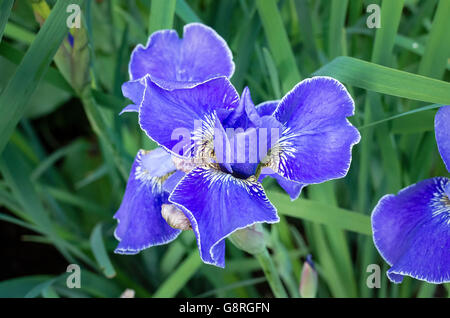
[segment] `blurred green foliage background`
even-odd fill
[[[200,262],[193,232],[185,232],[172,244],[148,249],[135,256],[114,255],[116,243],[113,234],[116,223],[112,218],[121,201],[132,160],[139,148],[150,149],[156,147],[140,130],[135,113],[117,115],[127,103],[121,92],[121,84],[128,79],[128,64],[131,51],[139,43],[145,44],[150,33],[158,29],[173,28],[180,33],[186,23],[201,22],[213,27],[227,42],[233,51],[236,69],[232,82],[239,92],[248,85],[255,103],[280,98],[302,79],[316,75],[332,76],[345,83],[355,101],[357,110],[352,122],[361,132],[363,141],[353,150],[353,162],[349,175],[344,179],[308,187],[297,201],[292,202],[274,182],[267,181],[264,185],[282,220],[279,224],[266,228],[269,247],[281,278],[291,297],[299,297],[298,286],[305,255],[312,254],[319,274],[318,297],[448,297],[450,287],[427,284],[407,277],[400,286],[389,283],[384,273],[388,268],[375,249],[371,238],[370,213],[381,197],[425,178],[448,175],[438,153],[433,130],[434,115],[438,106],[450,104],[449,70],[450,66],[450,0],[132,0],[62,0],[54,1],[0,0],[0,239],[0,297],[118,297],[127,289],[133,289],[138,297],[272,297],[258,261],[227,243],[226,268],[222,270]],[[83,28],[69,31],[75,40],[74,50],[69,46],[66,7],[70,4],[80,4]],[[66,266],[73,263],[81,265],[81,289],[66,288]],[[369,289],[366,283],[369,263],[381,266],[381,289]],[[369,4],[381,5],[381,28],[368,28],[366,23],[371,13],[365,12]]]

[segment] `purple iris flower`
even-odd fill
[[[161,155],[141,152],[134,163],[122,204],[115,216],[119,222],[115,236],[121,240],[117,252],[122,253],[134,253],[141,249],[173,240],[179,233],[179,229],[193,229],[203,262],[221,267],[225,267],[225,239],[237,230],[246,228],[258,223],[274,223],[279,221],[276,209],[268,199],[261,184],[258,180],[267,175],[275,176],[294,192],[290,197],[297,197],[303,186],[345,176],[350,166],[352,146],[360,141],[359,132],[346,119],[354,114],[354,103],[344,86],[332,78],[318,77],[302,81],[279,102],[269,102],[254,106],[247,88],[240,97],[226,77],[216,78],[189,88],[167,90],[154,83],[150,76],[146,76],[143,98],[139,110],[139,124],[148,136],[161,146]],[[174,165],[156,166],[166,155],[171,156]]]
[[[129,72],[130,80],[122,85],[122,91],[124,96],[130,99],[133,103],[124,108],[122,112],[138,112],[142,99],[145,87],[144,78],[148,77],[157,85],[168,90],[193,87],[211,79],[224,76],[229,78],[233,75],[235,66],[232,59],[232,54],[225,41],[210,27],[197,23],[185,24],[183,39],[179,38],[176,30],[163,30],[155,32],[149,37],[146,47],[139,45],[133,50],[129,65]]]
[[[345,176],[350,166],[352,146],[360,140],[359,132],[346,119],[354,114],[354,102],[341,83],[331,78],[318,77],[302,81],[280,101],[266,102],[255,107],[247,87],[240,97],[229,80],[234,70],[231,53],[225,42],[211,28],[198,24],[185,25],[183,40],[172,30],[158,31],[151,36],[146,47],[138,46],[133,52],[130,63],[130,81],[122,86],[123,94],[134,102],[123,110],[139,112],[139,123],[142,130],[161,147],[150,152],[141,150],[134,161],[121,206],[114,217],[119,221],[114,235],[120,241],[116,253],[134,254],[148,247],[167,243],[176,238],[182,230],[193,229],[203,262],[225,267],[225,238],[238,230],[260,223],[274,223],[279,221],[276,209],[267,197],[260,181],[267,176],[274,177],[293,199],[298,197],[303,186]]]
[[[374,243],[380,254],[391,267],[387,272],[389,279],[395,283],[401,283],[405,275],[432,283],[441,283],[450,282],[450,179],[443,177],[438,177],[425,180],[401,190],[397,195],[386,195],[379,202],[372,214],[372,224]],[[448,170],[450,171],[450,105],[440,108],[435,118],[435,134],[440,154]]]

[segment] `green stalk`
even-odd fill
[[[259,262],[273,293],[276,298],[287,298],[288,296],[281,281],[277,271],[273,262],[266,248],[262,253],[254,255]]]

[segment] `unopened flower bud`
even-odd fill
[[[61,74],[77,93],[81,93],[85,88],[89,88],[89,66],[90,60],[88,42],[88,36],[86,28],[82,27],[70,28],[67,38],[61,45],[54,57],[54,61]],[[47,3],[44,1],[32,1],[32,7],[36,20],[42,26],[47,18],[49,17],[51,10]]]
[[[315,298],[317,293],[318,283],[318,277],[311,255],[308,255],[305,262],[302,270],[299,289],[301,297],[306,298]]]
[[[132,289],[128,289],[128,288],[121,294],[120,298],[135,298],[135,291]]]
[[[161,214],[168,224],[170,226],[173,228],[183,230],[191,230],[192,228],[191,224],[189,220],[180,209],[178,209],[175,205],[171,204],[163,204],[162,207]]]
[[[230,241],[238,248],[247,252],[253,255],[261,253],[265,250],[265,243],[263,229],[262,224],[258,223],[249,227],[235,231],[234,233],[229,236]]]

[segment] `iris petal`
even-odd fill
[[[163,185],[163,189],[170,194],[185,175],[185,172],[179,170],[174,173],[170,175],[164,183]]]
[[[450,172],[450,106],[445,106],[440,109],[436,115],[435,120],[435,133],[439,151],[448,171]]]
[[[176,169],[171,157],[171,154],[166,151],[162,148],[157,148],[149,152],[148,151],[146,155],[141,157],[141,161],[142,165],[146,170],[150,177],[163,177],[170,173],[175,171]]]
[[[139,119],[141,127],[149,137],[171,152],[177,155],[189,155],[183,152],[197,142],[203,143],[202,138],[213,133],[217,120],[223,120],[238,104],[239,96],[229,81],[225,78],[214,79],[190,89],[180,89],[169,91],[160,88],[147,78],[144,98],[140,108]]]
[[[255,107],[257,112],[261,117],[264,116],[273,115],[273,114],[277,107],[280,102],[279,100],[274,100],[276,101],[269,101],[259,104]]]
[[[232,169],[240,175],[244,177],[248,177],[254,174],[258,165],[265,160],[269,152],[275,144],[276,145],[281,135],[282,126],[273,116],[261,116],[259,126],[249,128],[243,132],[234,134],[231,139],[232,156],[233,162],[231,165]]]
[[[405,275],[432,283],[441,283],[450,281],[450,203],[445,191],[450,183],[449,179],[440,177],[426,180],[411,186],[401,191],[396,195],[388,195],[382,198],[372,213],[372,224],[374,243],[383,258],[392,266],[388,271],[388,276],[393,282],[400,283]]]
[[[347,174],[351,161],[351,151],[353,146],[360,141],[359,131],[348,122],[347,117],[354,115],[354,103],[344,86],[336,80],[328,77],[315,77],[301,82],[283,98],[275,111],[274,116],[285,127],[278,144],[279,148],[274,152],[273,161],[270,166],[274,171],[291,180],[308,184],[319,183],[329,180],[343,177]]]
[[[119,243],[115,252],[121,254],[135,254],[146,248],[167,243],[173,240],[179,235],[180,231],[170,227],[163,218],[161,214],[161,208],[162,204],[167,203],[169,194],[162,189],[162,178],[156,177],[150,174],[154,169],[156,164],[159,160],[155,158],[155,151],[147,152],[142,150],[138,152],[132,167],[124,196],[121,205],[113,218],[118,219],[118,224],[114,234]],[[155,170],[161,173],[161,168]]]
[[[226,43],[214,30],[207,26],[196,23],[191,23],[184,26],[184,32],[183,39],[179,38],[175,30],[166,30],[158,31],[152,34],[149,39],[146,47],[140,45],[133,51],[129,67],[130,78],[133,80],[141,78],[147,75],[159,86],[168,90],[193,87],[208,80],[222,76],[231,77],[234,71],[234,64],[232,60],[232,54]]]
[[[306,184],[302,184],[298,182],[289,180],[280,175],[275,173],[269,168],[263,168],[261,174],[259,178],[259,182],[260,182],[267,177],[271,177],[277,180],[277,182],[281,188],[283,188],[285,191],[290,197],[292,201],[296,200],[300,196],[302,189],[306,186],[308,186]]]
[[[270,202],[266,196],[261,184],[255,181],[238,179],[229,174],[216,170],[200,168],[196,168],[185,176],[170,195],[169,201],[175,204],[184,211],[191,223],[196,236],[201,258],[206,263],[212,264],[223,268],[225,264],[224,256],[225,252],[224,239],[236,230],[244,228],[256,223],[274,223],[279,221],[275,207]]]
[[[241,96],[240,101],[238,106],[228,117],[223,124],[225,128],[229,127],[246,129],[250,127],[257,127],[261,125],[261,119],[251,98],[249,87],[245,87]]]
[[[139,112],[139,107],[142,101],[145,88],[145,79],[138,79],[140,80],[128,81],[122,85],[122,92],[124,96],[132,101],[134,103],[127,106],[122,110],[120,114],[127,112]]]

